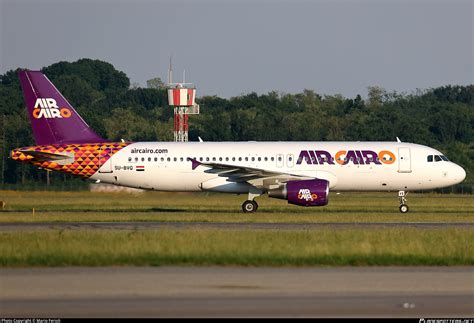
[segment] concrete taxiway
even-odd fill
[[[321,317],[472,317],[474,313],[474,267],[356,267],[328,268],[267,268],[215,267],[127,267],[75,268],[0,269],[0,316],[7,317]]]

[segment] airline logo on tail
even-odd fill
[[[38,119],[43,118],[49,118],[47,119],[56,118],[67,118],[71,117],[71,111],[67,108],[59,108],[55,99],[51,98],[37,98],[34,107],[32,114],[34,118]]]

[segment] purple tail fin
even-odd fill
[[[43,145],[69,143],[86,143],[107,142],[94,132],[61,94],[46,76],[41,71],[19,71],[19,77],[25,100],[27,106],[28,114],[32,127],[35,140],[38,145]]]

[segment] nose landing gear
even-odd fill
[[[408,194],[408,192],[403,191],[399,191],[398,193],[400,204],[399,209],[401,213],[407,213],[409,210],[408,205],[405,203],[407,202],[406,197]]]

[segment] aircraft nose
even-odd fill
[[[460,183],[465,179],[466,175],[466,173],[464,169],[460,166],[456,164],[454,165],[453,174],[453,178],[456,183]]]

